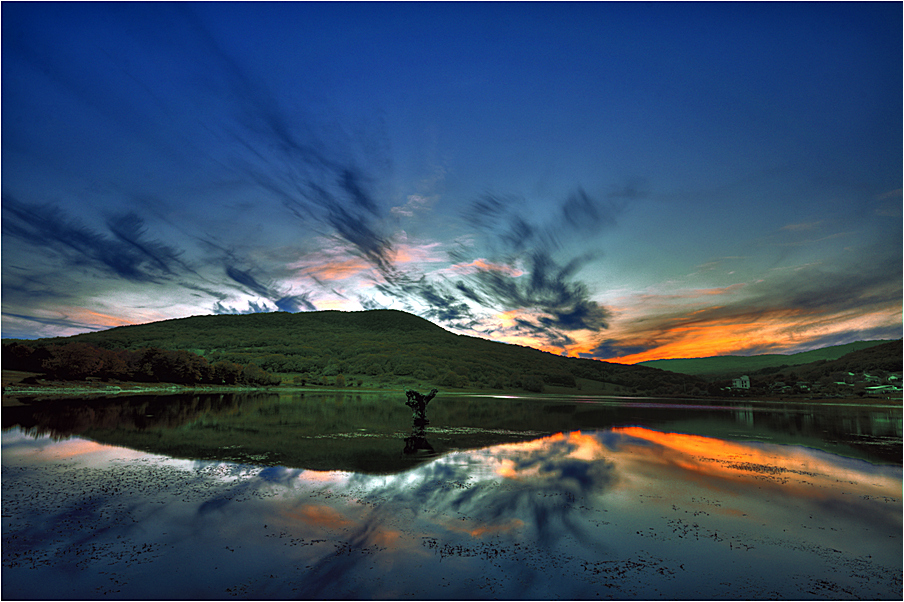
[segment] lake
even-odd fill
[[[438,395],[428,406],[426,424],[414,420],[402,394],[313,392],[158,396],[40,401],[4,408],[2,418],[2,598],[7,599],[284,599],[288,598],[419,599],[902,599],[902,408],[845,404],[820,405],[784,402],[722,402],[717,407],[686,400],[532,396]]]

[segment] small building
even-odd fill
[[[869,392],[899,392],[902,390],[901,387],[894,385],[879,385],[875,386],[868,386],[864,389]]]
[[[732,379],[732,389],[750,389],[750,381],[749,376],[745,375],[738,378]]]

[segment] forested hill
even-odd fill
[[[451,333],[417,316],[394,310],[374,310],[358,312],[323,311],[317,312],[201,316],[128,326],[67,337],[17,342],[31,346],[63,345],[74,342],[87,343],[103,349],[138,349],[152,347],[168,350],[184,350],[201,355],[211,364],[225,361],[243,365],[251,363],[282,377],[283,382],[335,384],[341,374],[341,384],[361,386],[401,386],[537,390],[568,390],[620,394],[705,394],[706,383],[696,377],[640,366],[628,366],[586,359],[568,358],[530,348]]]

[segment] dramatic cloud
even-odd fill
[[[312,134],[313,124],[284,109],[280,100],[243,68],[238,60],[226,51],[200,20],[188,9],[186,16],[204,44],[217,82],[230,91],[235,103],[228,108],[233,118],[218,125],[224,138],[233,140],[235,151],[229,159],[252,184],[266,191],[278,200],[307,227],[318,224],[327,227],[329,233],[352,245],[360,255],[382,272],[392,272],[391,246],[386,235],[380,233],[381,204],[375,197],[370,185],[371,177],[355,163],[345,145],[335,138],[325,142]]]
[[[456,7],[465,18],[450,21],[446,10],[426,6],[377,5],[353,16],[332,4],[5,3],[3,10],[3,309],[5,336],[70,334],[114,324],[213,313],[393,307],[410,311],[457,332],[599,359],[783,348],[886,332],[900,319],[901,265],[884,261],[901,247],[900,130],[900,35],[880,5],[812,9],[823,16],[802,40],[800,23],[813,24],[812,13],[788,12],[786,33],[759,24],[744,31],[752,43],[734,48],[721,37],[685,39],[685,30],[645,12],[643,30],[634,29],[635,16],[594,4],[575,4],[550,21],[530,10],[507,11],[515,26],[490,39],[473,28],[481,8]],[[722,5],[707,16],[729,33],[742,20]],[[663,48],[698,69],[675,71],[661,60]],[[597,35],[588,24],[606,21],[629,37]],[[469,41],[480,38],[489,45],[475,56]],[[603,64],[592,58],[618,54],[625,60]],[[629,86],[605,87],[629,72]],[[626,39],[636,51],[622,56]],[[847,123],[843,136],[830,124]]]
[[[669,295],[639,295],[625,300],[624,317],[643,315],[643,320],[624,320],[615,337],[608,339],[580,355],[602,359],[615,359],[627,363],[673,357],[697,357],[724,354],[751,355],[765,353],[790,353],[859,340],[892,339],[901,337],[900,302],[902,291],[901,282],[887,275],[901,271],[900,258],[890,258],[870,265],[854,265],[831,269],[818,265],[802,266],[794,270],[776,270],[766,278],[744,286],[730,286],[720,290],[686,291]]]
[[[591,289],[576,276],[581,268],[598,257],[598,251],[587,250],[587,240],[598,246],[601,241],[597,238],[603,230],[614,227],[617,215],[623,210],[623,202],[594,198],[579,189],[553,209],[551,216],[540,225],[527,221],[519,212],[523,201],[514,197],[486,195],[474,201],[463,216],[479,235],[479,242],[490,252],[489,259],[466,264],[472,268],[456,284],[456,288],[469,299],[501,312],[517,310],[523,312],[515,324],[515,331],[539,340],[542,344],[561,347],[573,343],[570,332],[583,330],[597,332],[608,328],[611,312],[591,298]],[[465,259],[457,254],[452,258]]]
[[[308,295],[289,295],[271,286],[261,284],[249,271],[239,269],[233,266],[226,266],[226,273],[232,280],[244,286],[251,292],[272,302],[279,311],[294,312],[305,310],[316,310],[316,306],[308,300]],[[218,303],[217,308],[223,308]],[[214,313],[223,313],[221,310]],[[228,313],[235,313],[230,311]]]
[[[142,219],[132,212],[112,218],[107,223],[108,233],[96,231],[67,216],[65,211],[54,205],[24,203],[5,195],[3,199],[4,216],[2,227],[4,234],[20,240],[40,253],[50,252],[71,266],[93,269],[133,282],[158,282],[191,270],[180,258],[182,251],[148,238]]]
[[[597,333],[608,328],[612,312],[592,299],[592,291],[577,274],[600,254],[588,249],[588,240],[598,246],[601,231],[615,226],[617,215],[623,210],[625,201],[619,194],[600,199],[579,190],[552,206],[552,215],[538,225],[522,217],[523,198],[486,194],[476,199],[459,216],[465,235],[462,243],[451,247],[448,256],[453,265],[430,278],[401,270],[381,271],[382,280],[374,285],[375,290],[407,309],[450,328],[514,342],[525,342],[545,349],[563,351],[576,343],[573,333],[581,331]],[[368,307],[386,307],[386,303],[369,300]],[[509,313],[513,318],[502,323],[497,315]]]

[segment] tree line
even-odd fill
[[[569,358],[529,348],[451,333],[417,316],[390,309],[359,312],[317,312],[208,316],[198,316],[147,324],[121,327],[63,338],[28,341],[28,346],[60,345],[80,341],[107,350],[137,350],[148,347],[191,352],[206,359],[212,366],[225,362],[244,366],[252,363],[265,371],[282,376],[282,381],[300,384],[392,386],[498,389],[517,389],[540,392],[551,387],[579,388],[581,378],[611,385],[624,394],[705,394],[706,383],[700,378],[641,366],[626,366],[589,359]]]
[[[212,363],[198,354],[183,350],[170,350],[153,347],[134,349],[104,349],[85,342],[72,342],[61,345],[33,346],[13,342],[2,346],[2,360],[4,368],[46,374],[49,378],[63,380],[84,380],[90,378],[142,382],[161,382],[181,384],[214,384],[268,386],[280,384],[281,380],[252,362],[243,364],[222,360]]]

